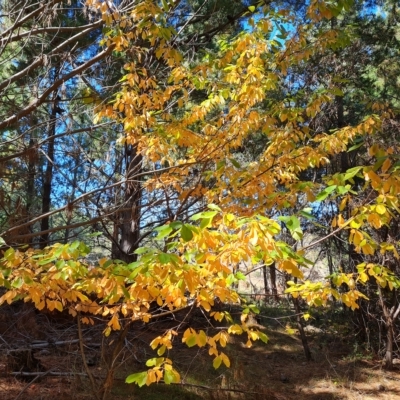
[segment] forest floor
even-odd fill
[[[174,343],[174,348],[169,355],[181,376],[183,384],[177,385],[154,384],[149,387],[138,388],[135,384],[128,385],[123,382],[130,373],[146,370],[145,361],[156,355],[147,344],[168,327],[174,327],[179,319],[159,321],[154,323],[133,326],[124,342],[124,347],[119,360],[120,365],[115,372],[113,384],[108,399],[119,400],[139,399],[144,400],[195,400],[199,399],[222,400],[246,399],[289,400],[346,399],[379,400],[400,399],[400,367],[398,358],[392,372],[383,370],[378,357],[356,342],[353,332],[327,315],[308,321],[307,334],[314,361],[306,362],[299,336],[295,334],[288,334],[286,329],[288,324],[295,328],[294,319],[289,316],[292,312],[289,308],[276,307],[262,309],[260,323],[270,340],[268,344],[257,343],[250,349],[244,347],[245,337],[234,337],[224,350],[231,360],[231,367],[214,370],[211,359],[206,349],[188,348],[180,342]],[[77,340],[77,325],[66,316],[38,314],[31,309],[24,307],[3,306],[0,311],[0,400],[71,400],[95,399],[85,372]],[[97,324],[93,326],[83,326],[82,333],[84,338],[86,359],[97,386],[101,386],[106,370],[104,362],[117,336],[104,340],[101,332],[104,326]],[[38,377],[34,375],[19,377],[12,374],[16,362],[12,355],[15,349],[26,349],[30,351],[36,367],[46,375]],[[207,329],[206,321],[200,312],[191,317],[190,325],[196,329]]]

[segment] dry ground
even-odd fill
[[[291,310],[275,310],[271,312],[264,310],[261,320],[270,339],[268,345],[258,344],[249,349],[243,347],[244,338],[235,337],[226,349],[232,364],[230,369],[222,367],[215,371],[206,349],[189,349],[179,341],[170,355],[182,377],[183,385],[168,385],[160,384],[142,388],[125,384],[124,379],[129,373],[145,370],[145,361],[155,355],[148,346],[149,341],[166,328],[176,326],[179,320],[166,320],[144,326],[133,326],[125,342],[120,367],[117,371],[109,399],[171,400],[198,399],[223,400],[227,399],[306,400],[344,399],[381,400],[400,399],[400,365],[396,364],[395,369],[390,372],[382,370],[378,359],[355,345],[350,332],[340,333],[322,331],[307,334],[315,361],[306,362],[298,335],[287,335],[284,326],[289,320],[274,318]],[[77,339],[77,328],[74,322],[62,316],[37,314],[33,310],[6,306],[0,309],[0,400],[66,400],[74,399],[81,400],[94,398],[83,367],[81,355],[76,343],[57,344]],[[106,358],[113,343],[104,341],[101,334],[102,325],[84,328],[85,352],[97,385],[101,386],[101,378],[105,373],[105,367],[101,357]],[[27,377],[23,380],[11,375],[10,351],[14,348],[29,348],[32,344],[47,345],[31,353],[40,361],[41,369],[49,374],[32,382],[33,376]],[[192,317],[191,322],[197,329],[206,329],[208,325],[200,313]]]

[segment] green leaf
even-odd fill
[[[362,168],[363,167],[354,167],[356,168],[352,168],[348,170],[347,170],[344,176],[344,180],[348,180],[354,177]]]
[[[145,271],[144,272],[143,267],[144,266],[140,265],[139,266],[135,268],[131,274],[129,275],[128,279],[131,280],[135,279],[136,276],[140,273],[144,273]]]
[[[81,256],[85,256],[89,254],[91,250],[84,242],[80,242],[78,247]]]
[[[106,269],[113,264],[113,260],[110,259],[106,261],[102,266],[103,269]]]
[[[165,253],[160,253],[158,256],[159,261],[163,264],[166,264],[170,262],[171,260],[171,256],[169,254]]]
[[[326,188],[317,195],[315,200],[318,201],[322,201],[324,200],[336,189],[337,185],[333,185]]]
[[[246,280],[246,276],[241,272],[240,271],[235,274],[236,279],[241,280]]]
[[[203,218],[208,218],[212,219],[214,216],[218,214],[218,211],[207,211],[203,213],[202,214]]]
[[[195,346],[197,341],[196,335],[192,335],[186,340],[185,344],[186,342],[186,344],[189,348]]]
[[[163,376],[165,384],[170,384],[175,382],[175,375],[173,371],[171,370],[164,370],[164,376]]]
[[[198,220],[202,218],[203,218],[203,213],[196,213],[198,214],[194,214],[190,219],[194,221]]]
[[[224,160],[220,160],[222,161],[217,162],[217,170],[219,170],[224,167],[225,167],[226,163],[226,161]]]
[[[172,242],[167,243],[167,250],[173,250],[180,245],[180,242],[176,241]]]
[[[211,223],[212,219],[210,218],[203,218],[200,224],[200,228],[203,229],[204,229],[211,225]]]
[[[159,366],[164,362],[164,358],[162,357],[158,357],[156,358],[152,358],[146,361],[146,366],[150,367],[153,366]]]
[[[144,386],[146,384],[147,378],[147,371],[143,371],[145,372],[141,372],[133,374],[132,374],[127,377],[125,382],[129,384],[131,383],[135,383],[140,387]]]
[[[217,369],[220,367],[222,360],[223,359],[219,356],[215,358],[213,362],[213,366],[216,370]]]
[[[162,239],[169,235],[173,230],[173,229],[171,226],[171,224],[167,225],[164,225],[155,229],[156,232],[158,232],[156,239]]]
[[[313,214],[307,212],[303,210],[299,212],[299,214],[307,219],[311,220],[316,218],[312,215]]]
[[[59,260],[55,263],[55,267],[59,270],[62,269],[65,265],[65,261],[63,260]]]
[[[39,264],[40,266],[48,264],[56,260],[56,257],[50,257],[52,258],[41,260],[43,261],[38,262],[38,266]]]
[[[5,252],[4,257],[6,260],[10,261],[14,258],[15,252],[13,248],[10,248]]]
[[[199,213],[198,213],[192,216],[191,219],[195,221],[200,219],[205,218],[212,220],[212,219],[216,214],[217,216],[218,211],[207,211]]]
[[[257,306],[253,304],[249,304],[248,307],[253,313],[258,314],[260,313],[260,311],[257,307]]]
[[[354,145],[350,147],[347,151],[348,152],[354,151],[355,150],[359,148],[364,145],[364,144],[363,140],[362,142]]]
[[[249,6],[248,8],[250,12],[254,13],[256,8],[255,6]]]
[[[234,274],[229,274],[226,278],[226,283],[229,285],[231,285],[237,282],[237,279],[236,279]]]
[[[286,226],[289,230],[292,236],[295,240],[301,240],[303,236],[303,233],[301,228],[299,219],[295,216],[289,216],[291,217],[285,216],[280,216],[282,217],[278,217],[278,219],[284,222]]]
[[[166,0],[162,0],[163,8],[164,11],[167,12],[169,11],[169,6]]]
[[[24,282],[22,278],[21,277],[17,278],[17,279],[13,281],[11,286],[18,289],[21,287]]]
[[[142,266],[142,263],[138,261],[137,261],[130,263],[125,267],[129,270],[133,270],[140,266],[141,264]]]
[[[134,254],[141,255],[147,253],[152,253],[155,251],[151,248],[147,247],[140,247],[134,251]]]
[[[238,161],[233,158],[230,158],[231,163],[238,169],[241,169],[241,166]]]
[[[208,204],[208,206],[207,206],[210,210],[214,210],[220,212],[222,211],[221,208],[214,204]]]
[[[180,231],[182,239],[187,242],[191,240],[193,237],[193,233],[191,229],[189,228],[187,224],[185,224],[181,227],[181,231]]]
[[[269,339],[267,335],[264,333],[259,331],[258,334],[259,338],[265,343],[267,343]]]
[[[178,221],[174,221],[170,223],[169,226],[174,230],[181,228],[182,224],[182,222]]]
[[[74,241],[69,247],[69,249],[74,250],[79,248],[80,242],[78,241]]]

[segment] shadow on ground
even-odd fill
[[[231,367],[214,369],[207,348],[189,348],[178,340],[174,344],[174,348],[168,355],[173,361],[182,378],[183,385],[172,385],[156,384],[142,388],[124,383],[126,376],[132,373],[146,370],[145,360],[157,356],[148,345],[152,339],[169,328],[175,328],[182,322],[177,318],[146,325],[138,324],[132,327],[125,341],[120,360],[121,366],[115,371],[114,382],[109,398],[113,400],[165,400],[235,400],[249,399],[284,400],[322,400],[337,399],[383,400],[400,399],[400,370],[387,371],[381,370],[379,361],[370,355],[355,351],[347,336],[328,332],[318,329],[310,330],[308,337],[314,360],[306,362],[299,336],[287,334],[280,320],[275,318],[291,311],[275,310],[263,314],[261,321],[265,327],[264,331],[269,337],[269,344],[257,344],[250,348],[245,348],[246,337],[234,337],[223,351],[230,357]],[[28,308],[1,307],[0,312],[0,399],[5,400],[50,400],[90,399],[94,398],[82,364],[82,358],[76,341],[77,329],[75,322],[66,316],[37,314]],[[90,362],[90,369],[99,388],[106,371],[104,359],[113,345],[115,334],[105,341],[101,333],[105,326],[101,323],[85,327],[83,331],[86,357]],[[40,361],[43,370],[54,372],[60,376],[32,377],[21,380],[10,375],[10,363],[6,355],[11,349],[35,347],[35,343],[48,343],[43,348],[37,349],[31,353]],[[213,333],[202,315],[198,314],[191,317],[190,326]]]

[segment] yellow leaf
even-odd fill
[[[378,204],[376,207],[376,209],[377,213],[382,215],[386,213],[386,207],[382,204]]]
[[[356,229],[360,228],[361,227],[361,223],[360,223],[356,220],[355,219],[350,222],[350,227]]]
[[[259,339],[258,333],[255,331],[248,331],[249,340],[250,339],[254,341]]]
[[[364,254],[368,255],[372,255],[374,254],[374,250],[372,246],[368,243],[366,243],[363,247],[362,245],[362,250]]]
[[[230,366],[230,361],[228,357],[222,352],[221,351],[220,356],[223,362],[228,369]]]
[[[215,320],[220,321],[222,321],[223,317],[224,319],[224,314],[220,312],[213,312],[210,314]]]
[[[59,301],[55,301],[55,307],[58,311],[62,312],[63,311],[63,307],[61,302]]]
[[[237,324],[233,325],[228,328],[228,333],[237,334],[239,335],[243,333],[243,330],[241,326]]]
[[[279,264],[280,268],[281,268],[293,276],[301,279],[303,278],[303,274],[298,268],[294,260],[286,260]]]
[[[200,331],[196,338],[196,344],[200,347],[202,347],[206,345],[207,343],[207,336],[203,330],[200,330]]]
[[[383,173],[386,173],[389,169],[392,163],[391,162],[389,158],[387,158],[382,165],[382,167],[381,168]]]
[[[146,385],[148,386],[152,383],[156,382],[157,381],[157,377],[156,373],[154,369],[152,369],[147,372],[147,376]]]
[[[343,198],[340,204],[339,209],[341,211],[343,211],[345,209],[347,202],[348,198],[347,196]]]
[[[55,307],[55,302],[48,299],[46,300],[47,308],[51,311],[53,311]]]
[[[286,331],[288,334],[293,335],[296,333],[296,330],[292,328],[288,325],[287,324],[285,331],[286,329]]]
[[[156,337],[158,338],[153,339],[153,340],[150,344],[150,345],[153,350],[157,348],[162,339],[162,337],[160,336]]]
[[[182,338],[182,342],[186,342],[189,338],[189,337],[194,336],[192,335],[196,333],[195,332],[192,328],[188,328],[188,330],[187,328],[183,334]]]
[[[143,322],[148,323],[150,320],[150,315],[148,314],[144,314],[142,317]]]
[[[354,233],[353,239],[353,243],[357,246],[361,243],[364,238],[363,234],[359,231],[357,231],[353,230],[355,231],[351,233]]]
[[[221,346],[224,347],[226,347],[228,337],[227,336],[226,332],[221,332],[219,341]]]
[[[367,220],[373,227],[377,229],[381,228],[382,224],[382,222],[378,214],[374,213],[373,213],[369,215]]]
[[[210,306],[209,302],[205,301],[201,301],[200,303],[203,308],[207,311],[210,311],[211,310],[211,306]]]
[[[158,349],[157,353],[160,357],[161,356],[165,353],[166,349],[166,347],[167,346],[163,345]]]
[[[214,347],[210,347],[209,351],[209,355],[213,355],[218,356],[218,350]]]
[[[121,328],[119,321],[118,315],[116,312],[108,323],[108,326],[112,327],[113,330],[120,330]]]

